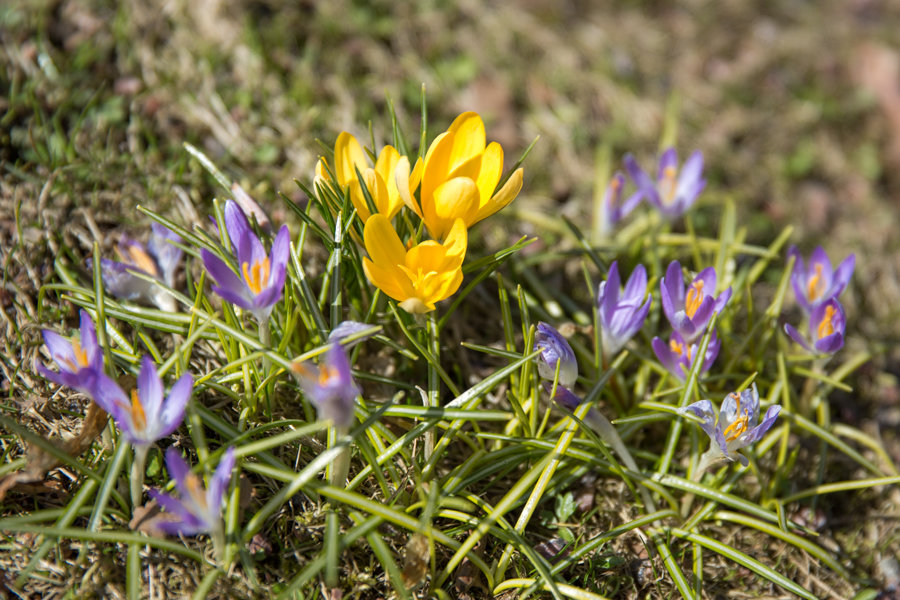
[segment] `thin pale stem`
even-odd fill
[[[145,475],[145,468],[147,456],[151,445],[138,444],[133,446],[134,457],[133,458],[130,482],[130,491],[132,507],[133,510],[141,505],[143,493],[143,483]]]

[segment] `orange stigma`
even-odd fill
[[[131,395],[131,415],[133,424],[137,430],[142,431],[146,428],[146,416],[141,402],[138,395],[137,390],[132,390]]]
[[[82,348],[78,339],[72,339],[72,349],[76,360],[77,366],[81,367],[85,367],[89,366],[89,362],[88,357],[86,351]]]
[[[704,298],[703,289],[704,283],[701,279],[693,283],[687,293],[685,301],[685,311],[688,317],[692,318],[701,305]]]
[[[260,294],[263,288],[268,282],[270,274],[270,262],[268,256],[261,261],[254,262],[251,268],[247,262],[242,263],[242,271],[245,281],[252,292],[256,295]]]
[[[833,321],[836,312],[834,306],[829,304],[829,305],[825,307],[825,313],[818,326],[817,334],[820,339],[833,334],[835,330]]]
[[[823,282],[822,277],[823,268],[821,264],[815,264],[815,274],[809,279],[807,293],[809,301],[814,301],[822,295],[824,291],[822,287]]]

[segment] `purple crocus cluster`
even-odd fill
[[[808,317],[808,336],[802,335],[796,328],[789,324],[785,324],[784,328],[787,335],[809,352],[815,354],[833,354],[843,346],[846,323],[844,310],[837,298],[848,284],[855,266],[855,255],[852,254],[843,260],[837,269],[833,269],[830,259],[820,246],[813,251],[807,266],[796,247],[790,247],[788,256],[794,258],[794,266],[791,276],[791,281],[797,301]]]
[[[664,314],[674,330],[667,343],[657,336],[652,340],[652,347],[659,360],[676,377],[684,379],[696,360],[702,360],[701,372],[707,371],[718,355],[721,344],[713,330],[703,358],[699,356],[700,339],[706,331],[712,316],[721,311],[730,299],[732,293],[730,287],[716,296],[717,276],[714,268],[708,267],[697,274],[689,285],[685,286],[680,262],[672,261],[660,283],[660,291]]]
[[[126,300],[148,302],[163,310],[172,312],[176,309],[173,297],[157,281],[169,288],[173,288],[175,281],[175,273],[183,255],[182,249],[175,245],[182,242],[182,238],[161,224],[153,223],[149,240],[146,246],[137,241],[124,236],[117,247],[120,262],[101,258],[101,270],[104,287],[113,296]]]

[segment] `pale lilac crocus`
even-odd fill
[[[757,424],[760,414],[760,400],[755,383],[751,388],[738,393],[731,393],[725,396],[717,416],[710,401],[705,399],[678,410],[681,415],[691,414],[702,419],[701,427],[711,440],[710,449],[701,462],[706,466],[718,459],[738,460],[745,467],[749,462],[747,457],[737,451],[759,440],[774,424],[781,410],[779,405],[770,406],[761,421]]]
[[[684,380],[698,357],[700,342],[687,343],[677,331],[672,333],[668,343],[658,337],[653,338],[651,345],[657,357],[666,369],[680,380]],[[700,372],[704,373],[709,369],[717,357],[721,346],[721,342],[714,331],[711,336]]]
[[[97,341],[95,326],[90,316],[85,310],[80,310],[80,330],[78,336],[68,339],[50,330],[42,330],[43,338],[52,358],[60,368],[58,372],[52,371],[39,362],[35,367],[43,377],[58,384],[70,387],[91,396],[95,395],[100,380],[105,377],[103,370],[103,353]]]
[[[843,346],[846,323],[844,308],[836,298],[831,299],[813,308],[809,318],[809,339],[802,336],[798,330],[789,324],[785,324],[784,328],[786,333],[796,342],[810,352],[818,354],[833,354]]]
[[[833,269],[830,259],[822,247],[817,247],[810,256],[809,265],[806,265],[796,246],[792,246],[788,252],[789,257],[793,256],[795,260],[791,277],[791,281],[797,301],[808,314],[816,308],[833,298],[837,298],[847,285],[853,273],[855,265],[855,254],[851,254],[841,262],[837,269]]]
[[[229,447],[224,454],[211,479],[209,487],[205,489],[199,476],[191,471],[190,467],[176,448],[170,447],[165,453],[166,465],[170,475],[174,480],[180,499],[159,490],[151,490],[149,494],[167,511],[178,518],[174,521],[164,521],[158,524],[161,530],[171,535],[180,534],[189,536],[204,533],[212,534],[215,541],[223,536],[222,505],[225,492],[231,479],[235,461],[235,447]]]
[[[703,157],[699,150],[692,153],[679,172],[677,152],[674,148],[669,148],[660,156],[657,177],[655,182],[637,163],[632,155],[626,155],[624,161],[627,172],[644,198],[658,209],[666,218],[673,219],[682,215],[692,206],[707,183],[702,177]]]
[[[639,265],[634,269],[625,286],[624,293],[620,290],[620,279],[617,260],[610,265],[607,280],[600,284],[598,292],[598,315],[602,330],[604,351],[609,355],[615,354],[640,330],[644,323],[651,305],[651,298],[647,296],[647,275],[643,265]]]
[[[317,367],[301,363],[293,363],[292,369],[298,377],[302,388],[306,396],[316,407],[319,418],[323,420],[331,420],[336,426],[344,428],[352,424],[354,417],[355,400],[360,392],[353,379],[349,360],[345,348],[338,343],[332,343],[326,351]]]
[[[715,295],[717,280],[716,270],[711,266],[701,271],[693,280],[686,290],[679,261],[672,261],[660,283],[661,299],[664,313],[672,326],[686,342],[692,343],[703,335],[712,316],[721,311],[733,295],[730,287],[717,296]]]
[[[381,330],[381,326],[365,323],[347,320],[340,323],[331,331],[326,341],[330,343],[334,342],[342,344],[347,349],[369,338],[376,334]]]
[[[534,350],[540,350],[537,362],[539,376],[550,381],[555,380],[558,365],[559,373],[558,384],[565,386],[572,386],[576,382],[578,371],[577,362],[573,351],[567,340],[554,328],[545,322],[539,322],[537,326],[534,341]]]
[[[616,225],[633,211],[642,199],[642,191],[637,191],[623,201],[623,196],[626,179],[622,172],[616,172],[605,189],[601,200],[602,222],[604,233],[608,233]]]
[[[237,204],[230,200],[225,205],[225,225],[237,263],[239,274],[235,273],[225,261],[206,249],[201,250],[205,267],[218,285],[212,289],[228,302],[252,312],[260,322],[266,321],[274,306],[282,297],[289,254],[290,235],[287,226],[283,225],[276,236],[269,255],[266,255],[263,244],[251,228],[246,217]]]
[[[183,421],[192,390],[192,377],[187,372],[173,385],[168,396],[164,397],[162,382],[152,360],[148,355],[143,358],[137,381],[137,388],[131,391],[130,399],[119,386],[110,380],[96,393],[95,402],[112,415],[125,440],[137,447],[143,446],[148,447],[165,437],[169,436]]]
[[[174,298],[164,289],[152,281],[135,275],[141,274],[155,279],[171,289],[174,285],[176,270],[183,255],[182,249],[175,245],[182,241],[181,237],[159,223],[152,223],[150,238],[146,247],[137,241],[124,236],[116,249],[121,261],[101,259],[101,271],[105,289],[115,297],[127,300],[139,300],[152,303],[161,309],[172,312],[176,308]]]

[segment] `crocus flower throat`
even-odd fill
[[[704,293],[703,293],[704,281],[700,279],[696,279],[691,285],[686,294],[685,303],[685,312],[689,318],[693,318],[695,314],[701,305],[705,297]]]
[[[259,295],[267,285],[269,280],[271,270],[270,265],[270,260],[268,256],[264,256],[262,259],[258,259],[251,265],[246,261],[242,263],[242,273],[245,281],[254,295]]]
[[[116,248],[116,252],[123,262],[132,264],[149,274],[155,277],[160,278],[160,273],[156,261],[138,244],[132,243],[123,249],[127,256],[123,254],[123,250],[120,246]]]
[[[671,205],[675,200],[678,188],[677,174],[679,173],[674,165],[669,165],[664,168],[662,175],[658,184],[661,195],[662,202],[667,205]]]
[[[838,313],[833,304],[827,304],[825,307],[823,316],[818,325],[817,330],[819,339],[832,335],[835,331],[835,318]]]
[[[815,272],[810,278],[807,285],[807,294],[809,302],[813,302],[819,299],[825,292],[825,288],[823,274],[823,265],[818,262],[815,266]]]
[[[741,436],[748,428],[750,417],[750,413],[749,409],[745,408],[741,410],[741,395],[736,393],[732,393],[728,395],[735,400],[736,405],[734,419],[723,431],[726,442],[732,442]]]
[[[145,431],[147,423],[146,416],[143,405],[139,397],[137,389],[136,388],[131,391],[131,397],[130,416],[135,429],[139,431]]]

